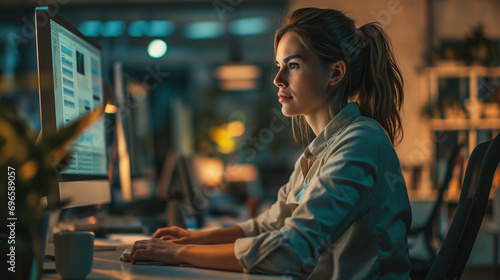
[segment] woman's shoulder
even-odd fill
[[[327,153],[331,156],[340,153],[365,157],[369,157],[375,160],[385,153],[391,153],[394,149],[389,137],[381,125],[373,119],[364,116],[360,116],[355,118],[345,126],[343,130],[334,138]]]
[[[380,144],[388,144],[392,146],[390,139],[387,133],[381,125],[375,120],[371,118],[364,116],[358,116],[351,121],[344,129],[339,136],[349,137],[353,137],[358,139],[367,140],[374,144],[377,142]]]

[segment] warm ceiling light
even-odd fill
[[[257,80],[253,79],[247,79],[243,80],[224,80],[220,81],[219,85],[221,89],[230,91],[231,90],[246,90],[255,89],[257,86]]]
[[[215,77],[222,80],[233,80],[254,79],[260,77],[261,73],[260,69],[256,65],[242,64],[229,64],[227,65],[223,65],[218,67],[215,72]]]

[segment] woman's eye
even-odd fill
[[[294,69],[298,68],[299,65],[296,63],[290,63],[289,66],[290,69]]]

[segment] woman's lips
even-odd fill
[[[280,103],[281,101],[281,103],[290,101],[293,98],[290,96],[282,93],[278,93],[279,101]]]

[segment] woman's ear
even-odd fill
[[[340,60],[336,62],[331,64],[331,71],[332,73],[329,80],[329,85],[334,85],[341,81],[343,78],[346,72],[346,65],[344,61]]]

